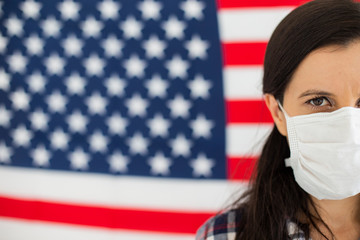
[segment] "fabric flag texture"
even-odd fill
[[[267,41],[278,22],[296,6],[305,1],[225,0],[216,1],[204,0],[6,0],[0,2],[0,239],[124,239],[129,240],[152,239],[193,239],[197,229],[204,221],[229,203],[245,189],[265,137],[272,127],[272,120],[263,102],[261,92],[262,63]]]

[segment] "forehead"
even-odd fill
[[[285,91],[285,96],[289,91],[291,95],[307,89],[318,88],[329,91],[335,91],[345,87],[360,88],[360,41],[355,41],[345,46],[333,45],[317,49],[310,53],[299,65]]]

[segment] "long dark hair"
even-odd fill
[[[275,239],[277,240],[288,239],[286,225],[287,218],[295,221],[305,232],[306,238],[309,239],[309,226],[313,227],[325,237],[315,222],[320,222],[326,226],[316,211],[316,207],[308,194],[301,189],[295,181],[292,169],[285,167],[284,159],[289,157],[289,149],[286,138],[279,133],[275,125],[265,144],[257,163],[256,170],[251,180],[251,187],[238,201],[236,205],[242,220],[237,229],[236,239],[243,240]],[[292,11],[278,26],[271,37],[267,47],[264,64],[263,92],[273,95],[282,102],[284,92],[300,62],[313,50],[330,45],[339,45],[344,46],[355,40],[360,38],[360,4],[350,0],[315,0],[299,7]]]

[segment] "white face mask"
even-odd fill
[[[292,168],[294,173],[296,182],[307,192],[318,199],[332,199],[334,200],[343,199],[360,193],[360,109],[349,107],[345,107],[335,111],[289,117],[279,102],[279,105],[286,117],[288,138],[291,156],[285,160],[286,165]]]

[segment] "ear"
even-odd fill
[[[281,110],[278,105],[278,103],[274,96],[271,94],[265,94],[265,102],[270,112],[278,130],[283,136],[287,136],[286,119],[284,114]]]

